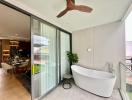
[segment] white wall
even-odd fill
[[[131,55],[132,57],[132,41],[126,41],[126,56],[130,57]]]
[[[95,27],[82,30],[74,32],[73,33],[73,40],[72,38],[73,46],[73,52],[77,53],[79,56],[79,64],[83,65],[86,67],[96,69],[100,69],[104,67],[106,62],[112,62],[117,75],[119,74],[118,69],[119,68],[118,65],[119,61],[123,61],[124,63],[125,57],[125,27],[123,22],[116,22],[112,23],[100,26]],[[87,48],[91,48],[91,50],[92,51],[88,52]]]

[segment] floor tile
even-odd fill
[[[118,90],[114,90],[112,96],[109,98],[105,98],[97,96],[89,92],[83,90],[78,87],[77,86],[73,84],[72,88],[70,89],[63,89],[61,85],[59,86],[45,97],[44,96],[43,100],[122,100]]]

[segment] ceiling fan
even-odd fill
[[[66,14],[68,11],[74,10],[78,10],[78,11],[90,13],[93,9],[87,6],[83,5],[75,5],[75,0],[66,0],[67,4],[67,5],[66,9],[61,12],[57,15],[57,18],[59,18]]]

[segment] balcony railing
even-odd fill
[[[125,63],[125,64],[121,62],[119,63],[120,69],[120,73],[121,79],[120,77],[121,82],[120,80],[121,85],[120,89],[122,90],[120,91],[124,91],[125,95],[126,96],[124,100],[132,100],[132,66],[131,68],[132,64],[132,63]]]

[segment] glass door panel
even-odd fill
[[[32,19],[32,52],[33,56],[32,57],[32,76],[32,92],[33,92],[32,96],[33,100],[37,98],[38,99],[45,95],[46,94],[56,86],[58,81],[57,80],[57,75],[56,52],[56,30],[55,28],[45,24],[44,23],[34,19]]]
[[[45,24],[41,23],[41,36],[44,38],[43,43],[46,43],[42,46],[41,47],[41,60],[44,60],[40,63],[44,66],[42,67],[41,68],[41,95],[45,94],[56,86],[56,81],[57,83],[56,76],[57,75],[56,68],[57,70],[56,65],[56,29]]]
[[[70,73],[70,67],[67,56],[67,51],[70,51],[70,35],[64,32],[60,32],[60,37],[61,51],[61,81],[63,78],[64,74],[66,74]]]

